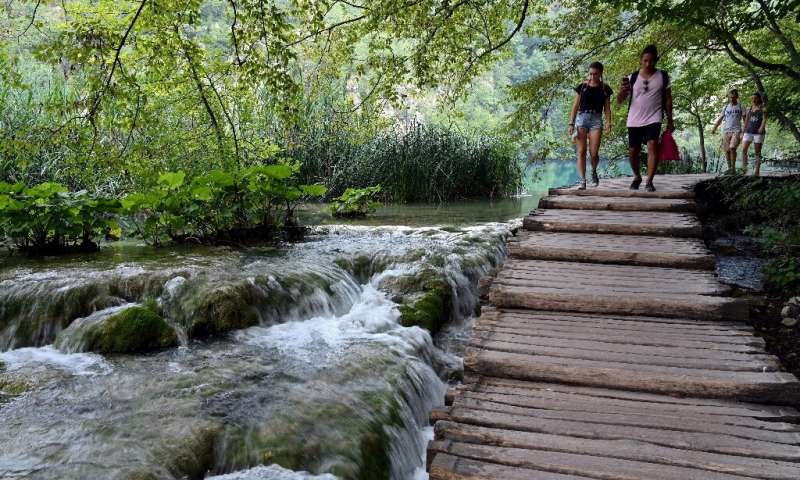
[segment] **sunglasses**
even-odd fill
[[[649,80],[643,80],[644,87],[644,91],[647,92],[649,91]]]

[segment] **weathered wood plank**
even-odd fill
[[[700,174],[698,175],[675,175],[657,176],[654,183],[657,188],[657,192],[646,192],[643,188],[635,191],[628,190],[633,177],[620,177],[609,179],[602,179],[599,187],[582,190],[566,187],[549,189],[549,195],[601,196],[655,198],[695,198],[693,187],[699,182],[711,178],[711,175]]]
[[[495,306],[509,308],[525,308],[541,310],[614,314],[648,315],[657,312],[666,316],[712,320],[718,319],[737,320],[746,320],[748,316],[748,303],[745,299],[699,295],[679,294],[646,294],[622,295],[607,291],[597,292],[586,289],[569,292],[555,292],[549,289],[541,289],[533,287],[515,287],[499,284],[493,284],[489,293],[489,300]]]
[[[800,432],[800,425],[778,421],[765,421],[753,416],[743,416],[727,413],[737,413],[736,409],[731,412],[705,406],[678,406],[671,408],[659,403],[640,402],[621,400],[610,400],[596,397],[589,399],[568,395],[527,394],[529,392],[518,392],[496,387],[485,386],[481,388],[459,390],[458,394],[453,396],[450,406],[458,400],[465,401],[469,399],[482,400],[515,406],[550,410],[592,413],[603,413],[643,415],[649,418],[658,418],[679,419],[701,425],[708,423],[743,426],[755,429],[782,432]]]
[[[497,329],[487,330],[478,328],[473,331],[471,340],[476,342],[489,341],[505,342],[535,347],[540,346],[544,347],[615,353],[627,353],[641,355],[654,355],[666,357],[681,357],[701,360],[705,359],[725,361],[769,361],[775,358],[764,353],[763,348],[757,345],[746,346],[726,344],[704,346],[703,343],[676,345],[671,342],[662,342],[657,334],[649,338],[632,341],[617,337],[606,338],[575,335],[560,335],[555,333],[539,334],[535,336],[521,335],[517,332],[498,331]]]
[[[619,412],[590,412],[553,409],[542,409],[515,405],[467,396],[457,398],[452,407],[511,414],[544,419],[583,422],[589,424],[595,423],[624,426],[655,428],[676,431],[718,434],[741,438],[792,445],[800,444],[800,434],[796,431],[780,431],[760,429],[742,425],[734,425],[711,421],[698,421],[697,417],[660,416],[649,413]]]
[[[611,362],[602,362],[529,355],[468,348],[464,360],[465,370],[488,376],[548,382],[563,382],[581,385],[631,390],[656,393],[723,398],[790,405],[800,402],[800,385],[792,375],[781,372],[766,372],[762,373],[683,369],[674,367],[653,367],[645,365],[629,365]]]
[[[800,421],[800,412],[792,407],[746,403],[742,401],[655,394],[651,393],[567,384],[526,381],[498,377],[482,376],[480,382],[462,386],[479,392],[485,390],[511,392],[518,395],[534,395],[571,401],[575,399],[584,399],[592,401],[634,402],[629,404],[660,405],[662,409],[681,411],[685,408],[698,409],[710,415],[727,415],[750,416],[759,418],[782,419],[789,421]]]
[[[442,453],[437,453],[433,458],[429,468],[430,480],[481,480],[492,479],[515,480],[587,480],[589,477],[583,477],[545,472],[513,467],[463,458]]]
[[[628,328],[637,328],[653,332],[698,332],[710,335],[752,335],[754,331],[752,327],[742,322],[706,321],[665,317],[655,317],[591,314],[572,312],[562,312],[510,309],[500,309],[490,306],[484,306],[481,310],[481,318],[491,321],[510,319],[522,323],[530,322],[534,323],[545,322],[569,325],[582,325],[601,326],[611,328],[621,327]]]
[[[509,254],[511,258],[630,265],[655,266],[709,270],[715,269],[715,259],[706,249],[700,240],[694,239],[663,237],[637,237],[635,242],[624,236],[605,234],[584,234],[564,232],[545,232],[521,231],[516,238],[509,240]]]
[[[602,210],[621,211],[648,211],[671,212],[696,212],[696,203],[690,199],[678,199],[622,197],[588,196],[564,195],[555,195],[541,198],[538,207],[542,209]]]
[[[667,447],[634,440],[621,440],[607,441],[541,433],[494,429],[445,421],[436,424],[435,433],[437,439],[487,445],[591,455],[599,457],[633,460],[664,465],[689,467],[707,471],[725,473],[755,478],[774,480],[795,480],[800,477],[800,465],[793,463],[734,455],[730,455]],[[704,478],[700,472],[693,478]]]
[[[506,413],[451,407],[447,421],[498,429],[531,432],[608,441],[629,440],[673,448],[790,462],[800,462],[800,448],[793,445],[741,438],[727,435],[691,432],[682,432],[655,428],[637,427],[534,418]]]
[[[523,226],[526,230],[541,231],[630,235],[636,235],[686,237],[699,237],[702,232],[699,222],[691,215],[667,212],[621,212],[599,211],[571,210],[562,209],[560,210],[538,210],[523,219]],[[632,241],[632,249],[636,243]]]
[[[672,465],[658,464],[616,458],[612,460],[604,457],[561,452],[550,450],[546,451],[529,449],[483,445],[450,441],[433,442],[432,448],[436,451],[463,458],[534,470],[539,470],[569,475],[578,475],[599,478],[610,478],[622,480],[683,480],[701,477],[708,480],[742,480],[748,477],[724,473]]]
[[[482,349],[530,355],[556,357],[568,359],[594,360],[605,362],[616,362],[621,363],[676,367],[691,369],[711,369],[715,370],[757,372],[778,370],[778,361],[774,359],[730,360],[722,360],[707,358],[695,359],[676,356],[664,356],[652,354],[638,354],[567,348],[531,345],[476,338],[470,341],[469,345],[477,349]]]
[[[608,337],[624,340],[635,339],[629,343],[636,344],[636,339],[643,338],[647,341],[655,336],[662,342],[673,342],[679,343],[685,340],[696,342],[707,342],[715,344],[729,344],[763,346],[765,341],[761,338],[743,334],[713,335],[702,332],[681,331],[663,332],[656,330],[652,332],[642,329],[634,329],[617,326],[600,326],[596,327],[571,324],[561,324],[553,322],[527,323],[507,317],[496,319],[481,317],[474,322],[473,327],[487,330],[496,331],[519,335],[535,336],[541,333],[562,333],[589,336]]]

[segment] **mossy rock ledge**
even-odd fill
[[[427,329],[431,334],[435,334],[449,319],[452,311],[452,291],[448,282],[433,270],[423,270],[417,277],[422,293],[412,297],[399,306],[401,324],[406,327],[417,326]]]
[[[178,341],[176,331],[162,317],[149,308],[142,306],[132,306],[117,313],[92,326],[86,333],[86,350],[101,353],[139,353],[171,347],[177,345]]]

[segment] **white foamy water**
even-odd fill
[[[209,480],[306,480],[338,480],[338,477],[329,474],[315,475],[304,472],[297,472],[283,468],[277,465],[273,464],[268,466],[260,466],[247,470],[221,475],[206,477]]]
[[[73,375],[83,376],[104,375],[112,373],[112,367],[101,355],[90,353],[78,353],[66,354],[49,345],[42,347],[27,347],[0,353],[0,360],[5,364],[7,371],[12,371],[27,367],[34,367],[41,366],[57,368]]]

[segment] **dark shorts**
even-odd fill
[[[630,147],[638,147],[652,140],[658,141],[661,133],[661,123],[659,122],[640,127],[628,127],[628,138]]]

